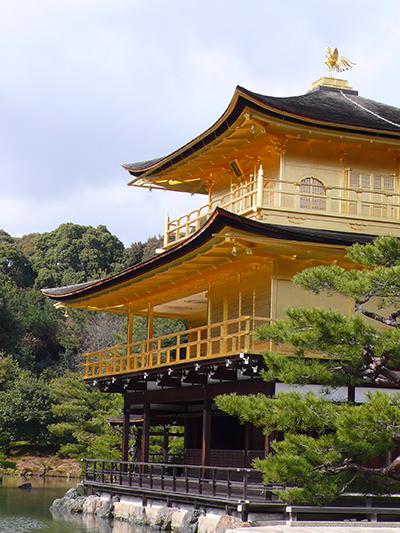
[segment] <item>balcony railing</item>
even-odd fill
[[[85,373],[85,378],[90,379],[147,370],[162,367],[233,355],[240,353],[261,353],[267,345],[261,342],[257,342],[252,334],[256,328],[269,322],[269,318],[247,316],[232,320],[226,321],[146,340],[109,348],[86,354]]]
[[[265,182],[260,193],[258,181],[254,180],[246,183],[235,190],[192,212],[172,221],[167,218],[165,230],[164,246],[168,246],[187,237],[202,227],[217,206],[221,207],[236,214],[246,216],[259,210],[269,208],[294,212],[323,213],[342,217],[379,219],[381,221],[398,221],[400,217],[400,195],[392,191],[334,187],[321,187],[324,192],[317,194],[313,193],[311,189],[305,191],[304,182],[272,181]]]
[[[252,212],[256,209],[257,199],[257,181],[253,180],[248,182],[229,193],[216,199],[192,212],[172,221],[167,217],[164,237],[164,246],[167,246],[185,238],[196,231],[201,228],[208,218],[217,207],[221,207],[237,214],[243,215]]]
[[[272,493],[269,487],[265,487],[260,473],[251,468],[235,468],[162,463],[129,462],[95,459],[86,459],[84,465],[84,473],[83,486],[85,494],[91,491],[111,492],[136,497],[147,497],[160,500],[166,500],[172,503],[190,504],[202,502],[210,507],[223,508],[229,507],[237,510],[246,511],[246,506],[271,502]],[[285,504],[278,503],[279,508]]]

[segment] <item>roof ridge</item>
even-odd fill
[[[369,113],[375,117],[396,127],[400,128],[400,124],[392,121],[383,117],[377,113],[365,107],[360,103],[351,99],[341,90],[340,89],[340,93],[343,97],[354,105],[360,108]]]

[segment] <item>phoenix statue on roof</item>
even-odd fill
[[[357,63],[354,63],[343,56],[339,56],[338,50],[336,47],[333,51],[329,46],[325,50],[325,63],[328,67],[329,71],[329,76],[333,77],[332,76],[332,70],[336,70],[337,72],[341,72],[348,69],[353,67]]]

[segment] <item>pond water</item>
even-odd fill
[[[77,480],[69,480],[57,478],[51,478],[43,479],[39,478],[25,479],[10,477],[4,477],[0,489],[0,533],[7,533],[133,533],[127,524],[117,523],[114,528],[108,520],[98,520],[91,516],[83,517],[79,515],[53,516],[49,510],[51,503],[57,498],[62,497],[69,488],[77,486]],[[28,481],[32,484],[32,488],[28,490],[19,489],[18,486]]]

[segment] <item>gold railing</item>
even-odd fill
[[[167,217],[164,238],[164,246],[174,243],[186,237],[200,229],[215,209],[216,207],[220,207],[232,212],[243,215],[252,212],[256,209],[257,195],[257,181],[250,181],[231,192],[214,200],[211,202],[171,222]]]
[[[324,187],[325,194],[315,194],[301,189],[302,182],[278,181],[265,181],[261,194],[258,190],[257,180],[246,183],[235,190],[192,212],[172,221],[167,218],[165,230],[164,246],[170,245],[187,237],[202,227],[217,206],[221,207],[236,214],[245,216],[258,210],[265,208],[297,212],[325,213],[342,217],[360,218],[373,218],[388,221],[398,221],[400,217],[400,195],[396,193],[370,189],[366,190],[336,187]]]
[[[133,343],[109,348],[86,354],[85,373],[85,379],[90,379],[152,369],[208,359],[213,359],[242,353],[261,353],[268,344],[256,341],[252,334],[256,328],[269,322],[269,318],[247,316],[236,319],[213,324],[180,332]]]

